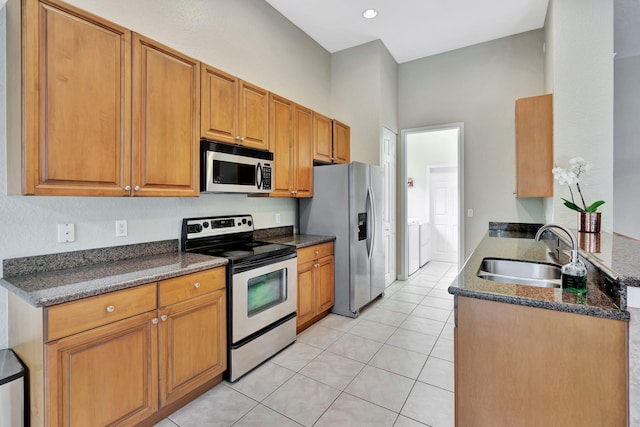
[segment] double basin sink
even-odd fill
[[[478,278],[499,282],[541,287],[546,288],[561,288],[561,267],[557,265],[527,261],[490,258],[484,258],[477,273]]]

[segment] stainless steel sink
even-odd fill
[[[477,276],[483,279],[499,282],[533,286],[551,288],[561,288],[561,267],[553,264],[538,263],[529,261],[484,258],[481,264]]]

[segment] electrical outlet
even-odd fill
[[[116,230],[115,235],[116,237],[120,237],[127,236],[127,221],[125,220],[116,220],[115,222],[116,226]]]
[[[62,243],[71,242],[75,241],[75,224],[58,224],[58,242]]]
[[[275,220],[276,224],[280,224],[281,222],[281,217],[280,213],[276,213],[275,216]]]
[[[468,209],[467,212],[467,217],[471,217],[470,218],[474,216],[474,212],[473,209]]]

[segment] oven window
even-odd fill
[[[287,280],[287,268],[269,273],[249,279],[248,284],[248,290],[247,309],[249,317],[253,316],[279,304],[287,300],[287,290],[286,286]]]
[[[256,181],[256,169],[255,165],[213,160],[213,183],[237,185],[255,185]]]

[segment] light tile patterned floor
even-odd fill
[[[234,384],[223,382],[156,425],[157,427],[244,426],[277,427],[296,426],[437,427],[454,425],[453,337],[453,297],[445,291],[456,272],[456,265],[431,261],[406,281],[397,281],[387,288],[384,296],[370,305],[355,319],[332,314],[302,333],[294,344]]]

